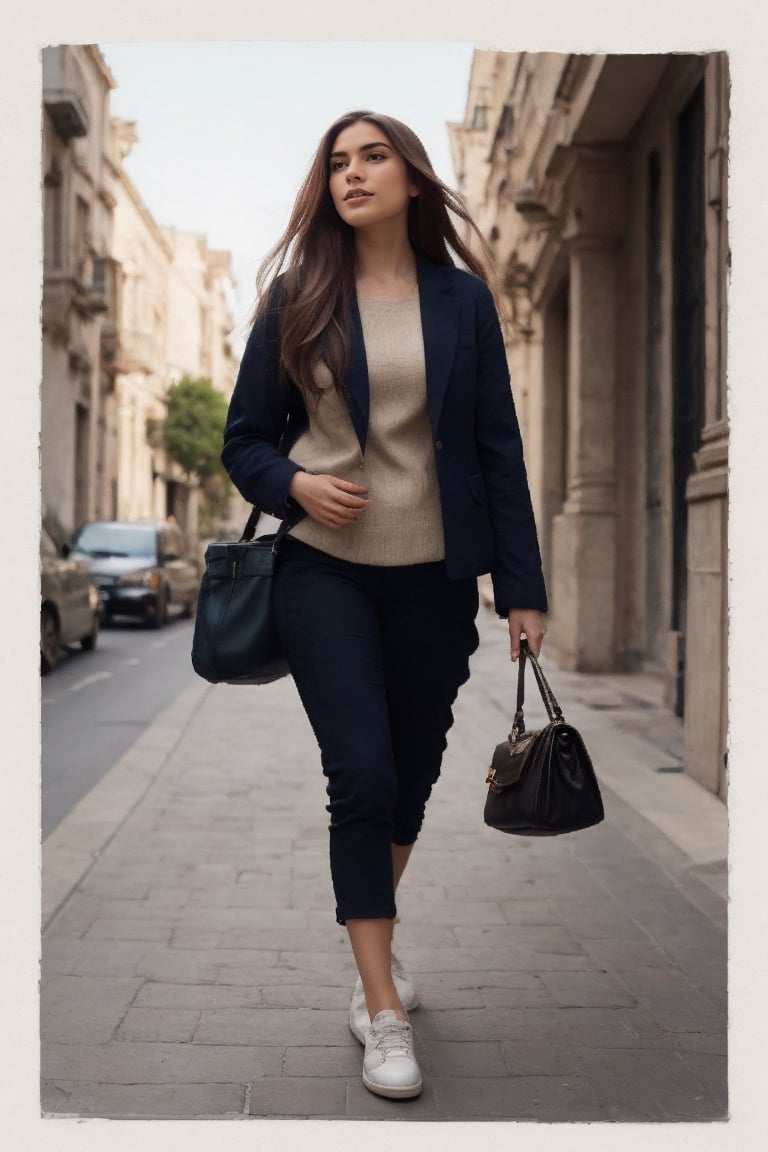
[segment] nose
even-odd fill
[[[362,173],[360,167],[360,160],[356,158],[351,158],[348,164],[346,172],[346,178],[348,183],[362,179]]]

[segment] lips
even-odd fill
[[[361,189],[355,189],[349,191],[344,198],[345,202],[350,200],[366,198],[370,197],[372,194]]]

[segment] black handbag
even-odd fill
[[[212,683],[247,684],[266,684],[287,675],[289,668],[274,626],[272,604],[273,573],[279,542],[296,519],[282,522],[277,532],[253,539],[260,509],[253,508],[239,542],[211,543],[206,550],[204,571],[199,592],[192,645],[192,663],[196,673]]]
[[[506,741],[496,747],[486,781],[489,785],[484,814],[485,824],[504,832],[521,835],[554,835],[580,830],[601,822],[604,817],[603,803],[592,763],[582,738],[577,730],[567,723],[537,660],[523,640],[519,658],[516,710],[511,731]],[[544,729],[526,732],[523,711],[526,661],[530,661],[550,722]]]

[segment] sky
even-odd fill
[[[422,139],[440,178],[455,185],[446,122],[463,120],[473,50],[469,43],[251,43],[99,44],[118,86],[111,94],[111,116],[136,122],[138,138],[124,166],[157,223],[205,233],[210,247],[232,251],[235,284],[235,326],[241,325],[253,305],[256,268],[285,228],[293,201],[323,132],[339,115],[353,108],[366,108],[392,115],[408,123]]]

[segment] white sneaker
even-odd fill
[[[413,1031],[410,1023],[397,1019],[394,1010],[388,1009],[380,1011],[371,1023],[366,1034],[362,1077],[364,1085],[374,1094],[390,1098],[411,1098],[419,1095],[422,1089],[422,1078],[413,1051]]]
[[[370,1027],[370,1019],[367,1008],[361,979],[359,975],[353,989],[349,1013],[349,1027],[353,1034],[360,1043],[365,1044],[366,1033]],[[418,994],[410,978],[398,957],[392,952],[392,974],[394,983],[404,1009],[407,1013],[418,1007],[419,1001]]]

